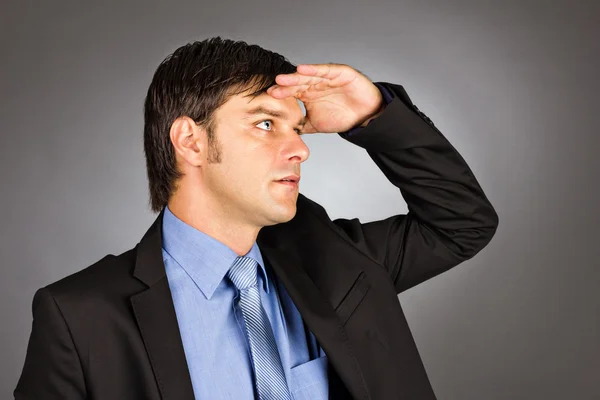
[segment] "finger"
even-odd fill
[[[322,93],[331,89],[334,89],[338,86],[334,84],[333,85],[332,81],[323,79],[324,80],[311,86],[310,89],[318,92],[322,92],[321,95],[324,94]]]
[[[301,134],[310,134],[317,133],[317,131],[313,126],[310,121],[311,120],[307,120],[305,124],[302,129]]]
[[[283,86],[275,85],[267,89],[267,94],[271,95],[272,97],[280,99],[288,97],[293,96],[297,98],[300,97],[303,92],[307,90],[310,85],[288,86]]]
[[[339,64],[329,63],[327,64],[299,64],[297,67],[297,72],[301,74],[310,76],[319,77],[326,79],[334,79],[338,77],[342,74],[344,70],[347,66],[344,64]]]
[[[323,78],[314,76],[308,76],[297,73],[293,73],[291,74],[283,74],[276,76],[276,83],[280,85],[290,86],[297,85],[313,85],[323,81]]]

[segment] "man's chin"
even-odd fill
[[[293,209],[286,210],[279,213],[273,213],[269,216],[270,224],[264,226],[269,226],[288,222],[292,220],[296,214],[297,209],[294,205]]]

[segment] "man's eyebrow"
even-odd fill
[[[248,115],[252,115],[263,114],[268,115],[275,118],[285,119],[287,120],[289,118],[287,113],[269,108],[262,105],[253,108],[245,112]],[[306,123],[306,116],[303,116],[296,124],[297,127],[303,128]]]

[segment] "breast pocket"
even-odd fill
[[[340,319],[340,322],[344,325],[361,302],[370,288],[370,284],[364,272],[361,272],[347,294],[335,309],[335,311]]]
[[[326,355],[296,366],[291,369],[291,374],[290,391],[294,400],[328,400],[328,389],[327,368],[328,364]]]

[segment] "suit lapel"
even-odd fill
[[[320,239],[314,237],[315,231],[309,232],[306,227],[297,223],[301,218],[294,218],[291,222],[270,227],[266,227],[260,232],[257,242],[266,261],[270,263],[276,275],[282,282],[308,327],[315,336],[327,354],[328,360],[355,399],[370,399],[360,366],[353,352],[344,327],[334,307],[340,304],[353,287],[361,271],[352,265],[345,265],[340,268],[336,268],[334,259],[328,260],[327,265],[322,261],[327,258],[316,249],[328,246],[322,242],[320,247],[313,244]],[[345,270],[346,274],[339,274]]]
[[[136,318],[162,398],[167,399],[194,400],[193,389],[181,338],[175,311],[162,257],[162,242],[161,233],[163,210],[138,245],[134,276],[148,285],[148,289],[130,298]]]

